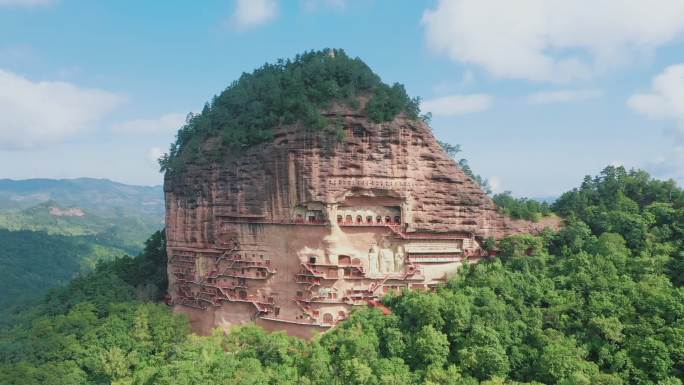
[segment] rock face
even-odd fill
[[[277,127],[272,141],[246,149],[240,154],[225,154],[224,161],[189,164],[181,171],[167,173],[165,180],[166,217],[171,301],[177,310],[188,314],[196,332],[207,333],[213,328],[255,322],[269,329],[285,330],[291,334],[306,337],[330,327],[347,316],[354,306],[371,303],[390,291],[405,288],[427,290],[452,276],[463,263],[477,260],[486,255],[480,242],[487,237],[499,238],[522,229],[519,223],[514,231],[497,211],[495,205],[440,147],[426,124],[400,115],[391,122],[375,124],[356,112],[341,110],[328,112],[344,130],[346,138],[340,141],[314,134],[299,126]]]

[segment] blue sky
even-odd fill
[[[0,0],[0,177],[33,178],[103,177],[134,184],[161,184],[162,178],[153,159],[167,148],[188,111],[195,111],[244,72],[282,57],[291,57],[308,49],[339,48],[363,59],[387,82],[403,82],[410,94],[424,99],[423,109],[433,111],[432,129],[439,139],[460,144],[474,171],[490,179],[495,191],[512,190],[516,196],[551,197],[579,184],[585,174],[595,174],[610,163],[646,169],[658,177],[684,180],[684,3],[680,0],[602,2],[546,0],[363,1],[359,0],[233,1],[100,2],[67,0]]]

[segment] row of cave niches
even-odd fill
[[[169,261],[176,281],[174,304],[205,310],[222,306],[223,302],[244,303],[250,304],[256,309],[252,319],[259,318],[281,322],[322,326],[331,326],[347,317],[346,310],[337,310],[334,314],[330,312],[321,312],[317,307],[338,305],[346,309],[350,306],[376,303],[379,297],[393,290],[399,291],[404,288],[419,289],[431,289],[433,285],[426,286],[420,269],[409,262],[403,274],[369,278],[359,259],[341,255],[336,264],[318,261],[316,257],[310,257],[308,261],[300,264],[300,269],[293,278],[300,288],[292,298],[285,298],[297,307],[299,314],[292,319],[282,317],[277,299],[279,294],[274,292],[264,296],[254,286],[264,287],[264,283],[278,273],[267,256],[244,253],[236,246],[222,253],[213,253],[211,270],[205,274],[198,274],[198,255],[186,252],[173,253]],[[360,284],[341,292],[332,286],[339,279],[358,282]],[[203,253],[202,258],[206,258],[208,253]]]
[[[355,224],[360,225],[364,224],[371,225],[401,225],[401,216],[393,216],[395,217],[387,216],[384,217],[380,216],[375,217],[371,215],[366,216],[358,215],[354,217],[351,215],[337,215],[337,223],[342,225],[349,224]]]

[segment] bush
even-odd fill
[[[527,234],[522,234],[520,235],[513,235],[505,238],[500,241],[499,246],[501,255],[505,257],[518,257],[535,255],[541,253],[544,247],[543,240],[539,237],[534,236]]]
[[[545,202],[538,202],[538,201],[526,198],[513,198],[510,191],[506,191],[506,192],[494,195],[493,200],[506,216],[516,219],[523,219],[535,222],[539,221],[543,217],[551,214],[550,206]]]

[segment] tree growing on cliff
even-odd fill
[[[456,160],[459,167],[469,178],[479,185],[482,190],[488,195],[492,194],[492,190],[487,179],[473,172],[468,163],[467,159],[464,158],[458,159],[455,156],[463,150],[460,144],[453,145],[447,142],[441,141],[438,140],[438,143],[447,154],[448,155]]]
[[[340,135],[321,111],[336,105],[342,105],[357,110],[365,103],[364,111],[371,121],[378,123],[392,120],[401,112],[413,119],[419,119],[419,99],[409,98],[402,84],[386,85],[360,58],[351,58],[341,49],[325,49],[320,51],[311,51],[286,60],[281,59],[272,64],[266,64],[251,73],[245,73],[206,105],[201,113],[190,115],[185,125],[179,130],[167,156],[159,160],[162,171],[178,169],[184,162],[206,157],[210,160],[216,160],[221,153],[237,151],[272,139],[272,130],[276,127],[298,123],[315,133],[326,135]]]

